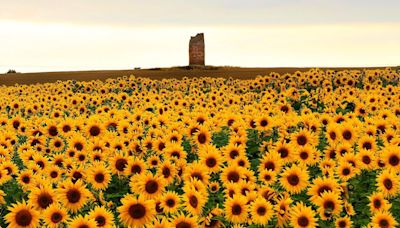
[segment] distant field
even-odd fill
[[[183,77],[200,77],[204,76],[213,77],[229,77],[243,79],[250,79],[255,77],[258,75],[264,75],[272,72],[276,72],[281,74],[286,73],[292,73],[298,70],[303,71],[309,70],[311,68],[250,68],[228,67],[212,67],[189,69],[186,67],[175,67],[173,68],[160,68],[150,69],[128,70],[113,70],[91,71],[80,71],[58,72],[21,73],[13,74],[0,74],[0,85],[29,84],[52,82],[59,80],[73,80],[86,81],[99,79],[100,80],[104,80],[108,78],[114,78],[124,76],[134,75],[140,77],[148,77],[154,79],[177,78],[179,79]],[[367,68],[323,68],[326,69],[335,69],[339,70],[348,69],[365,69]],[[378,69],[383,67],[373,67],[368,69]]]

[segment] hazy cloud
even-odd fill
[[[168,25],[197,26],[224,25],[251,25],[292,24],[324,24],[347,23],[391,23],[400,22],[400,15],[398,11],[400,7],[400,1],[396,0],[377,1],[373,0],[333,0],[329,1],[323,0],[206,0],[149,0],[145,1],[129,0],[71,0],[67,1],[55,0],[0,0],[0,20],[13,20],[35,22],[48,22],[82,24],[92,24],[130,26],[144,26],[153,25],[157,26]]]

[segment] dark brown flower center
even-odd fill
[[[352,134],[349,130],[345,130],[342,135],[344,136],[342,137],[346,140],[350,140],[352,138]]]
[[[20,226],[29,226],[31,223],[33,219],[33,217],[30,211],[26,209],[21,209],[23,210],[18,211],[15,216],[15,222]]]
[[[306,160],[309,156],[307,152],[304,151],[300,153],[300,158],[304,160]]]
[[[235,204],[232,206],[232,214],[235,215],[240,215],[242,211],[242,209],[241,205]]]
[[[213,168],[217,163],[216,159],[212,157],[210,157],[206,159],[206,164],[209,168]]]
[[[204,133],[200,133],[197,137],[198,138],[198,142],[201,144],[207,143],[206,142],[207,139],[206,136]]]
[[[391,190],[393,188],[393,184],[391,180],[389,179],[385,179],[383,182],[384,186],[387,190]]]
[[[368,150],[372,149],[372,144],[369,142],[364,142],[362,146],[363,148]]]
[[[97,222],[97,226],[101,227],[105,225],[106,223],[106,218],[104,216],[100,215],[99,215],[95,217],[95,221]]]
[[[198,204],[198,200],[196,196],[193,195],[189,197],[189,201],[190,205],[194,208],[197,208]]]
[[[382,228],[388,228],[389,227],[389,223],[388,220],[387,220],[383,218],[383,220],[382,218],[379,222],[379,226]]]
[[[371,158],[369,156],[365,155],[362,157],[362,161],[364,164],[368,164],[367,165],[371,163]]]
[[[146,213],[146,209],[142,204],[138,203],[130,206],[128,212],[131,217],[135,219],[140,219],[144,217]]]
[[[238,155],[239,157],[239,152],[237,150],[233,150],[231,151],[230,151],[229,155],[231,159],[235,159]]]
[[[342,174],[346,176],[350,174],[350,169],[348,168],[344,168],[342,172]]]
[[[328,200],[326,201],[325,201],[323,205],[324,207],[324,209],[328,209],[333,210],[335,207],[335,205],[333,201],[329,200]]]
[[[298,185],[300,180],[298,176],[296,174],[292,174],[288,176],[287,179],[290,185],[294,186]]]
[[[48,130],[49,135],[52,136],[57,136],[58,132],[57,128],[54,126],[50,126]]]
[[[260,126],[264,127],[268,125],[268,121],[263,119],[260,123]]]
[[[119,171],[121,172],[124,171],[125,168],[127,164],[127,160],[123,158],[120,158],[116,160],[115,164],[115,168]]]
[[[266,162],[264,166],[265,168],[265,169],[273,171],[275,170],[275,166],[274,162],[270,161]]]
[[[286,158],[289,154],[289,152],[287,148],[280,148],[278,151],[279,155],[280,153],[281,158]]]
[[[40,194],[38,198],[38,204],[40,208],[44,209],[48,207],[49,205],[53,203],[53,199],[51,195],[49,193],[45,192],[44,192]]]
[[[94,178],[97,183],[103,183],[105,179],[105,177],[103,173],[97,173]]]
[[[400,160],[398,156],[396,155],[391,155],[389,159],[389,164],[393,166],[397,166],[399,164]]]
[[[169,207],[174,207],[175,205],[175,200],[171,198],[166,200],[166,205]]]
[[[381,208],[382,204],[382,203],[380,199],[374,199],[373,204],[376,209],[377,209]]]
[[[70,189],[69,191],[68,189],[66,196],[67,194],[67,198],[70,203],[75,203],[79,202],[79,201],[81,198],[81,194],[79,190],[75,189]]]
[[[54,223],[59,223],[62,219],[63,217],[61,213],[59,212],[54,212],[51,216],[51,221]]]
[[[140,166],[141,165],[133,165],[131,168],[131,172],[132,174],[136,174],[141,173],[141,169],[142,170]]]
[[[307,227],[309,224],[309,219],[307,217],[303,216],[299,217],[297,221],[298,222],[298,226],[299,225],[302,227]]]
[[[231,171],[230,173],[229,171],[227,178],[229,182],[234,182],[234,183],[238,182],[240,177],[238,173],[235,171]]]
[[[297,137],[297,141],[298,145],[303,146],[307,144],[307,137],[303,135],[301,135]]]
[[[263,206],[261,206],[257,208],[257,214],[261,216],[265,215],[266,213],[266,208]]]
[[[189,223],[184,221],[180,221],[182,222],[177,223],[175,227],[178,228],[190,228],[193,226]]]
[[[145,185],[145,189],[147,193],[152,194],[156,193],[157,192],[159,187],[158,182],[153,180],[149,180]]]

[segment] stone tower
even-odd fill
[[[189,43],[189,65],[194,66],[192,65],[203,66],[205,65],[205,52],[204,35],[203,33],[199,33],[195,36],[192,36]]]

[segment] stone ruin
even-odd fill
[[[189,65],[192,66],[205,66],[205,52],[204,35],[203,33],[199,33],[195,36],[192,36],[189,43]]]

